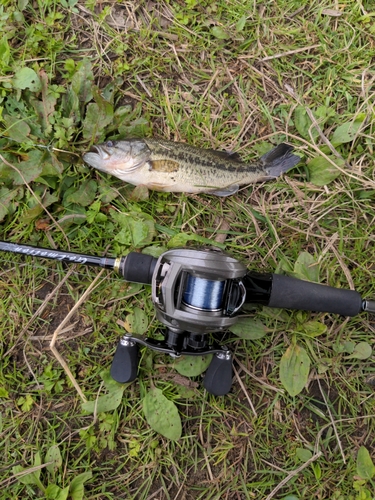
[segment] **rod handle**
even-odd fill
[[[358,292],[351,290],[341,289],[306,281],[284,275],[272,274],[272,286],[270,298],[268,305],[270,307],[321,312],[332,313],[338,314],[344,316],[354,316],[362,311],[362,299]]]
[[[125,258],[121,258],[118,271],[123,276],[126,281],[147,284],[151,284],[154,270],[157,262],[157,259],[149,255],[135,252],[130,252]]]

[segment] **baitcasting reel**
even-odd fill
[[[163,340],[145,339],[129,334],[124,336],[119,343],[112,363],[111,374],[114,379],[120,382],[130,382],[137,377],[138,344],[177,357],[184,355],[214,355],[204,378],[204,386],[210,393],[218,395],[225,394],[230,390],[232,378],[232,366],[231,353],[226,347],[210,341],[208,334],[226,329],[236,322],[236,313],[240,310],[246,299],[246,290],[242,281],[247,269],[238,261],[223,253],[213,250],[198,250],[180,249],[166,252],[157,260],[142,254],[129,254],[120,269],[122,275],[133,281],[152,284],[152,301],[155,307],[157,319],[166,327]],[[149,262],[139,262],[142,257]]]
[[[249,271],[239,261],[216,249],[180,249],[167,251],[158,258],[138,253],[130,253],[124,257],[115,258],[100,257],[9,243],[0,241],[0,250],[74,263],[98,266],[115,270],[128,281],[152,285],[152,299],[158,320],[165,326],[163,341],[130,334],[123,336],[117,347],[111,368],[111,375],[117,381],[122,383],[134,381],[138,371],[138,353],[139,345],[176,357],[182,355],[214,355],[202,383],[209,393],[219,396],[229,393],[232,382],[232,365],[231,354],[226,346],[221,346],[211,339],[209,334],[225,330],[236,322],[244,304],[261,304],[271,307],[332,313],[353,317],[362,311],[375,313],[375,301],[363,300],[357,291],[339,289],[278,274],[265,274]]]

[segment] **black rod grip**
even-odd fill
[[[270,299],[268,305],[270,307],[321,312],[333,313],[345,316],[354,316],[362,311],[362,299],[358,292],[352,290],[340,289],[324,285],[306,281],[284,275],[272,274],[272,287]]]
[[[149,255],[135,252],[131,252],[121,261],[119,271],[126,281],[147,284],[152,284],[152,279],[153,274],[157,261],[157,259]]]

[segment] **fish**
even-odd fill
[[[256,182],[274,179],[296,166],[301,157],[293,154],[293,147],[284,143],[280,144],[250,164],[241,161],[236,153],[207,149],[203,149],[181,142],[176,142],[154,138],[145,138],[113,141],[109,140],[105,143],[92,146],[90,150],[83,155],[83,161],[92,167],[136,186],[143,185],[152,190],[168,192],[205,193],[226,197],[235,194],[241,185],[246,185]]]

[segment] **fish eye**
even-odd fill
[[[106,145],[108,148],[112,148],[114,145],[113,141],[108,141],[107,140]]]

